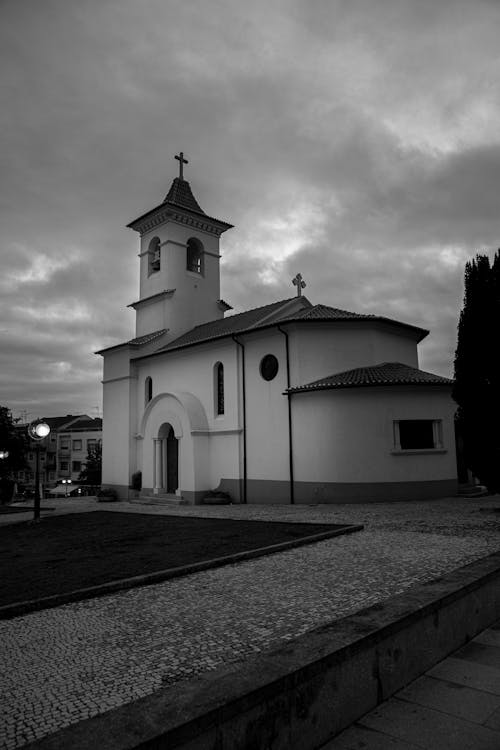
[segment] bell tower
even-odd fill
[[[189,184],[184,178],[183,168],[188,162],[181,151],[175,158],[179,161],[179,176],[174,179],[163,202],[132,222],[127,226],[140,234],[140,274],[139,299],[130,305],[136,312],[136,337],[140,337],[167,329],[169,341],[197,325],[223,317],[225,311],[232,308],[220,299],[220,255],[219,244],[221,234],[232,227],[230,224],[206,215],[194,197]]]

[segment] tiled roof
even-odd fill
[[[331,320],[354,319],[372,319],[377,316],[366,314],[360,314],[328,306],[321,304],[317,304],[308,309],[301,311],[294,316],[294,319],[307,320]]]
[[[231,305],[224,300],[222,299],[217,300],[217,301],[219,305],[220,306],[226,310],[232,310],[233,308]]]
[[[128,224],[127,227],[139,231],[142,222],[167,205],[177,209],[186,210],[198,215],[204,217],[206,222],[212,222],[216,223],[221,231],[225,231],[233,226],[233,225],[206,214],[201,208],[194,197],[189,184],[186,180],[175,178],[162,204],[155,207]]]
[[[286,319],[285,311],[289,304],[297,300],[297,297],[277,302],[220,319],[215,320],[195,327],[157,351],[168,351],[189,346],[206,341],[252,330],[272,320],[277,322]],[[304,305],[311,305],[305,297],[301,297]]]
[[[453,383],[450,379],[437,375],[397,362],[387,362],[381,364],[353,369],[331,375],[304,385],[292,387],[286,391],[290,393],[329,389],[376,386],[409,385],[426,385],[449,386]]]
[[[220,338],[238,333],[242,333],[275,323],[310,321],[347,321],[366,320],[383,322],[418,332],[420,341],[429,332],[414,326],[387,318],[370,314],[360,314],[319,304],[313,306],[305,296],[292,298],[249,310],[223,319],[219,319],[197,326],[159,349],[158,352],[169,351]],[[303,306],[297,309],[297,305],[293,305],[293,311],[289,308],[294,302]]]
[[[377,321],[413,330],[419,334],[419,341],[423,339],[429,332],[428,330],[409,324],[382,316],[371,314],[364,314],[356,313],[320,304],[312,306],[309,310],[301,311],[287,318],[288,321],[297,320],[304,320],[327,321],[335,320],[339,321],[364,320]]]
[[[50,426],[51,430],[56,430],[64,425],[69,423],[73,423],[77,420],[83,419],[87,420],[91,418],[87,414],[73,415],[69,414],[64,416],[58,417],[44,417],[43,420],[45,422]]]
[[[137,346],[143,345],[151,342],[158,338],[169,330],[164,328],[148,334],[142,335],[144,336],[137,337],[126,342],[128,345]]]
[[[86,419],[79,420],[68,427],[68,431],[74,432],[75,431],[83,431],[102,430],[102,418],[91,418],[87,417]]]
[[[95,354],[102,354],[105,352],[113,350],[123,346],[132,346],[137,347],[153,341],[161,336],[169,330],[164,328],[142,336],[134,338],[130,340],[116,344],[106,348],[96,351]]]
[[[173,181],[168,193],[164,200],[164,203],[170,203],[182,208],[184,208],[201,214],[205,213],[198,204],[192,193],[189,183],[186,181],[177,177]]]

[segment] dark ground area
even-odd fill
[[[21,523],[0,528],[0,606],[63,593],[120,579],[186,565],[338,529],[349,528],[344,525],[295,523],[166,516],[111,512],[92,512],[45,518],[38,524]]]
[[[0,514],[14,514],[19,513],[34,512],[34,506],[21,506],[3,505],[5,506],[0,505]],[[54,510],[54,508],[50,508],[46,506],[43,506],[43,510],[46,511]]]

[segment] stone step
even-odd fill
[[[460,485],[458,491],[458,495],[464,497],[480,497],[489,494],[488,490],[485,486],[481,485],[470,485]]]
[[[138,498],[130,499],[129,502],[146,505],[153,505],[176,506],[186,504],[182,496],[178,496],[173,494],[168,495],[166,494],[162,495],[158,494],[159,495],[142,495]]]

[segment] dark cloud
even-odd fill
[[[421,349],[421,365],[444,375],[451,372],[465,261],[478,251],[492,252],[500,243],[500,217],[496,188],[500,174],[497,30],[500,5],[484,2],[413,0],[290,2],[240,4],[225,0],[212,3],[153,0],[90,0],[84,4],[65,0],[7,0],[1,5],[0,66],[5,105],[0,112],[0,165],[4,179],[0,199],[2,274],[0,281],[0,404],[45,414],[87,411],[101,401],[100,360],[92,352],[135,335],[133,313],[125,308],[138,294],[137,235],[124,227],[127,223],[162,200],[177,169],[172,155],[183,148],[190,161],[186,176],[205,211],[237,225],[223,237],[222,295],[238,310],[293,295],[292,277],[301,270],[311,301],[394,317],[432,329]]]

